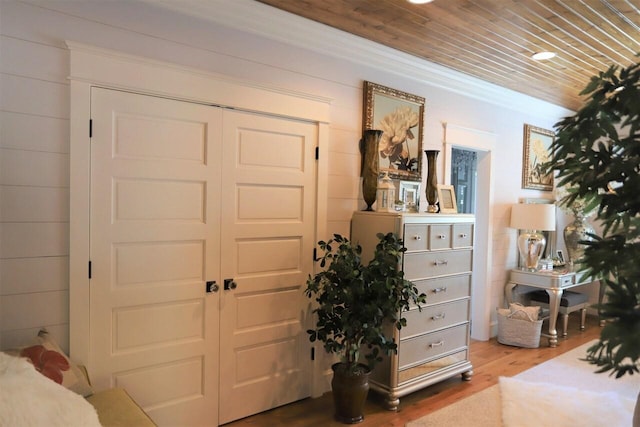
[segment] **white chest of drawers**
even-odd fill
[[[397,410],[400,397],[460,373],[463,380],[469,380],[473,372],[469,357],[471,289],[475,216],[460,214],[383,213],[364,212],[354,212],[351,227],[351,240],[362,244],[364,262],[368,262],[378,241],[376,234],[392,232],[401,237],[407,249],[399,266],[405,272],[405,278],[412,281],[420,291],[427,295],[427,300],[421,311],[416,306],[404,314],[408,325],[399,331],[392,326],[394,337],[398,345],[398,353],[387,358],[375,366],[370,378],[371,389],[386,394],[386,403],[389,409]]]

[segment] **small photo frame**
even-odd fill
[[[419,212],[420,190],[420,183],[416,182],[408,181],[400,181],[399,186],[399,199],[404,203],[404,207],[405,211],[410,212]]]
[[[455,193],[453,185],[445,185],[437,184],[438,201],[440,206],[440,213],[457,213],[457,206]]]

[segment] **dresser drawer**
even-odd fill
[[[452,248],[462,248],[467,247],[471,248],[473,245],[473,224],[454,224],[452,233],[453,237],[453,241]]]
[[[400,330],[400,339],[403,340],[422,334],[426,331],[432,331],[467,322],[469,314],[469,298],[456,301],[424,307],[421,312],[417,307],[403,314],[407,321],[407,325]]]
[[[438,371],[446,369],[451,366],[454,365],[467,362],[468,358],[468,350],[462,350],[462,351],[443,357],[420,364],[398,372],[398,383],[401,384],[419,377],[436,373]]]
[[[419,280],[413,282],[417,288],[419,293],[424,293],[426,296],[426,305],[436,304],[466,297],[470,297],[471,287],[471,274],[464,274],[455,276],[432,279]]]
[[[425,224],[406,224],[404,230],[404,236],[403,238],[404,244],[408,251],[428,250],[428,233],[429,227]]]
[[[461,250],[457,251],[435,252],[405,253],[403,259],[403,270],[407,280],[414,280],[466,272],[470,272],[472,268],[472,254],[471,250]]]
[[[451,225],[430,225],[429,230],[429,250],[435,250],[450,249],[452,244],[451,237]]]
[[[435,358],[446,353],[465,348],[467,344],[468,330],[468,324],[469,323],[430,333],[403,341],[401,341],[398,347],[398,357],[399,369],[404,369],[420,362]]]

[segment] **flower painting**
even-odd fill
[[[383,131],[378,147],[380,173],[387,172],[392,178],[406,180],[421,181],[422,138],[423,134],[424,108],[424,98],[365,81],[364,86],[364,111],[363,130],[374,129]]]
[[[544,172],[543,164],[550,160],[551,156],[550,148],[554,140],[554,134],[552,131],[534,127],[525,123],[524,128],[523,169],[522,180],[522,188],[527,189],[537,189],[547,191],[553,191],[553,174]]]

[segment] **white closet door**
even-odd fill
[[[317,128],[315,124],[238,112],[224,111],[224,146],[222,169],[222,279],[233,279],[221,295],[220,422],[224,423],[309,396],[311,383],[310,345],[306,333],[306,323],[308,300],[303,293],[308,274],[312,271],[315,230],[316,164]]]
[[[220,206],[221,110],[201,105],[116,91],[93,88],[92,93],[91,187],[90,244],[92,267],[90,306],[91,376],[95,388],[124,387],[159,425],[218,424],[219,293],[205,293],[205,282],[220,279]]]

